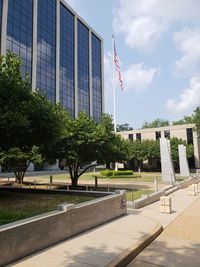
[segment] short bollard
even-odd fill
[[[197,194],[198,188],[197,190],[197,185],[195,184],[193,184],[189,186],[189,195],[194,196],[198,195]]]
[[[172,204],[171,197],[165,196],[164,196],[160,198],[160,210],[162,213],[166,213],[170,214],[172,211]]]
[[[36,187],[36,180],[34,178],[34,190]]]

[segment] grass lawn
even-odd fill
[[[57,205],[64,202],[72,203],[76,204],[94,199],[92,197],[80,196],[65,195],[57,194],[44,194],[36,193],[38,194],[30,193],[14,192],[10,192],[0,191],[0,225],[1,225],[22,219],[40,214],[51,211],[56,209]]]
[[[134,190],[134,192],[128,191],[127,194],[127,200],[131,201],[135,200],[139,198],[143,195],[147,195],[153,192],[152,190]]]
[[[79,179],[79,182],[86,180],[90,181],[94,181],[94,175],[96,175],[98,176],[99,180],[112,182],[119,181],[124,181],[145,182],[153,182],[156,177],[159,182],[161,179],[161,173],[145,173],[141,172],[140,174],[138,173],[134,173],[134,175],[117,176],[109,177],[102,177],[104,176],[99,177],[100,176],[100,172],[89,172],[91,173],[86,173],[82,175]],[[69,175],[66,171],[66,174],[57,174],[53,175],[53,181],[58,181],[58,180],[62,181],[66,181],[70,179]],[[39,178],[50,181],[49,180],[49,176],[38,176],[38,177]],[[35,179],[37,179],[37,177],[36,176]]]

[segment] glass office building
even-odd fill
[[[78,15],[71,8],[64,0],[0,0],[0,15],[1,41],[0,43],[1,55],[5,55],[7,50],[11,50],[22,59],[22,76],[28,74],[32,82],[32,89],[45,92],[48,98],[52,103],[59,102],[70,112],[73,117],[76,117],[80,111],[84,111],[98,122],[103,111],[103,41],[101,37]]]

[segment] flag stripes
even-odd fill
[[[123,84],[121,74],[119,61],[115,45],[115,42],[114,44],[114,60],[116,68],[117,74],[118,72],[118,76],[119,82],[122,90],[123,92]]]

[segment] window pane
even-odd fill
[[[80,111],[84,111],[89,115],[90,111],[89,92],[89,31],[87,27],[85,27],[78,19],[78,100],[79,98],[78,106],[78,110]]]
[[[37,86],[41,92],[45,92],[48,98],[52,103],[56,101],[56,79],[55,72],[56,66],[56,0],[38,0],[38,18],[37,41],[37,71],[38,73],[37,78],[41,75],[41,79],[37,79]]]
[[[65,108],[71,113],[72,117],[76,116],[75,115],[74,100],[74,17],[70,11],[61,4],[60,9],[60,101]]]
[[[102,81],[101,76],[102,72],[101,67],[101,42],[93,33],[92,35],[92,82],[93,102],[93,116],[96,121],[100,121],[100,120],[102,113]]]
[[[32,29],[33,19],[33,0],[8,0],[8,10],[7,33],[7,50],[12,50],[15,54],[21,58],[22,62],[22,74],[24,77],[27,73],[31,80],[32,62],[32,35],[33,27]]]

